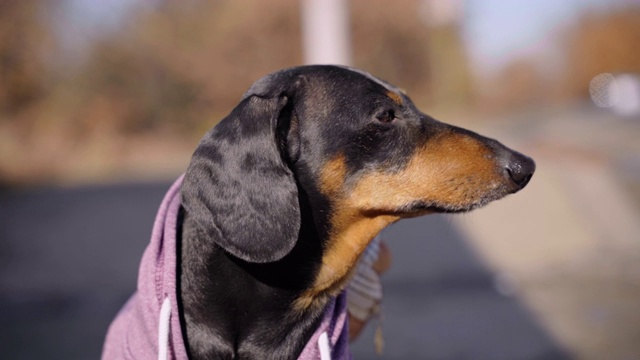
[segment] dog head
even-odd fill
[[[535,164],[530,158],[509,149],[497,142],[466,130],[442,123],[419,111],[407,95],[397,88],[360,70],[335,66],[305,66],[283,70],[266,76],[252,85],[235,109],[205,136],[196,150],[186,174],[182,191],[184,208],[219,245],[234,256],[249,262],[264,263],[278,261],[288,254],[298,241],[301,224],[301,198],[308,198],[318,231],[323,234],[322,266],[316,281],[316,291],[323,291],[339,284],[371,238],[388,224],[402,218],[437,212],[461,212],[468,211],[520,190],[527,184],[535,169]]]

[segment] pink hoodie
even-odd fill
[[[176,273],[177,262],[176,255],[176,227],[177,217],[180,206],[180,187],[183,179],[182,175],[171,187],[163,200],[155,220],[150,243],[144,252],[139,271],[137,291],[122,308],[108,330],[102,354],[103,360],[120,359],[188,359],[179,319],[177,304]],[[346,295],[345,291],[328,304],[322,321],[297,359],[314,360],[334,360],[351,359],[348,344],[348,335],[346,301]]]

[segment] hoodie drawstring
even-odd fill
[[[331,350],[328,335],[326,331],[321,333],[320,337],[318,339],[318,346],[320,354],[320,360],[331,360]]]
[[[159,326],[158,337],[158,360],[168,360],[169,335],[170,329],[171,307],[171,303],[168,297],[164,299],[160,312]]]

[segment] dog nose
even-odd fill
[[[530,158],[524,155],[517,152],[512,152],[508,158],[505,165],[505,169],[508,175],[513,182],[518,185],[520,189],[524,188],[528,183],[533,175],[535,171],[536,166],[534,161]]]

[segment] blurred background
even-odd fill
[[[637,359],[640,353],[640,8],[638,0],[455,0],[346,1],[346,61],[405,89],[421,109],[438,119],[485,134],[535,158],[539,168],[526,190],[475,213],[399,223],[385,233],[398,261],[386,280],[388,349],[383,358],[474,359],[576,358],[581,359]],[[244,91],[263,74],[306,62],[304,0],[187,1],[137,0],[5,0],[0,3],[0,340],[11,358],[97,358],[107,324],[135,287],[137,263],[147,242],[154,213],[170,181],[183,172],[200,137],[235,106]],[[367,333],[354,349],[363,358],[373,357]],[[403,299],[422,299],[408,315]],[[477,302],[479,290],[492,294]],[[494,311],[501,316],[481,318]],[[418,287],[425,293],[405,292]]]

